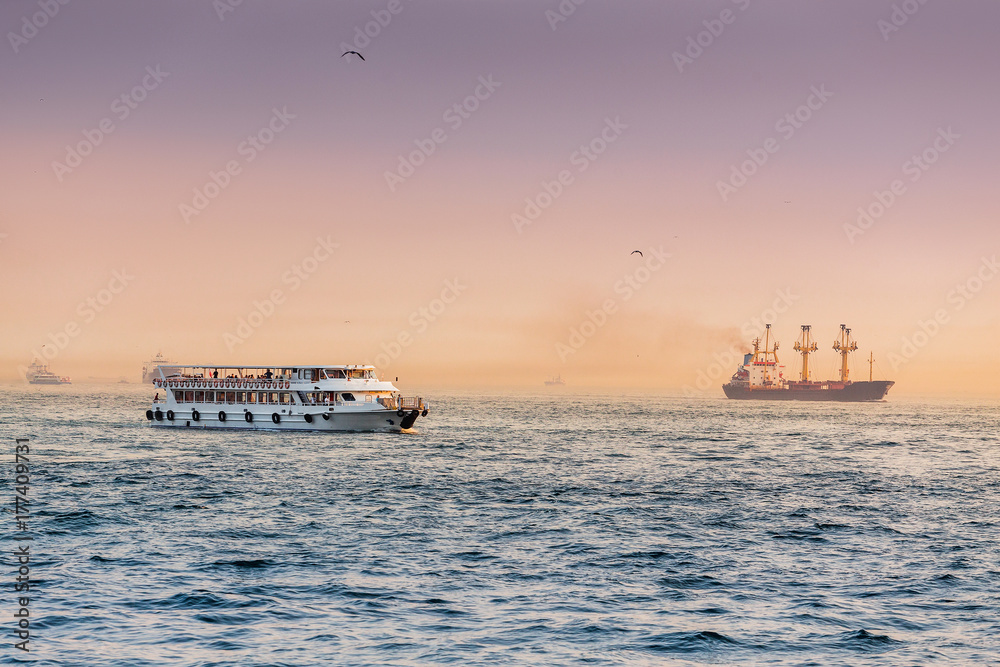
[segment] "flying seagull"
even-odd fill
[[[644,256],[642,252],[638,250],[633,250],[631,254],[636,254],[636,253],[640,254],[640,257]]]
[[[349,54],[353,54],[358,56],[362,61],[365,61],[364,57],[358,52],[356,51],[350,50],[344,52],[341,57],[343,57]]]

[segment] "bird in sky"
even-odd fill
[[[638,250],[633,250],[631,254],[636,254],[636,253],[640,254],[640,257],[643,257],[643,253],[642,252]]]
[[[364,57],[358,52],[356,51],[350,50],[344,52],[341,57],[343,57],[349,54],[353,54],[358,56],[362,61],[365,61]]]

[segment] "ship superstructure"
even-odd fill
[[[162,354],[162,352],[158,352],[154,358],[143,365],[142,372],[142,384],[152,383],[157,375],[157,369],[160,365],[166,367],[165,371],[169,374],[176,370],[176,366],[173,362],[166,359]]]
[[[753,340],[753,352],[745,355],[743,362],[723,389],[727,397],[737,399],[776,400],[817,400],[854,402],[882,400],[894,382],[886,380],[874,381],[872,377],[871,367],[874,363],[874,356],[870,357],[870,381],[850,381],[849,354],[859,348],[851,335],[851,329],[842,324],[840,334],[832,347],[841,355],[840,380],[812,381],[809,360],[810,355],[819,349],[818,344],[812,340],[811,325],[802,325],[800,336],[792,348],[802,356],[802,368],[797,381],[784,378],[784,367],[779,364],[777,356],[778,343],[771,344],[771,326],[767,323],[765,331],[764,349],[760,350],[760,338]]]

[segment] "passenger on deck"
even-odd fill
[[[269,380],[272,379],[273,375],[270,369],[268,369],[265,373],[265,378]]]
[[[213,373],[212,377],[217,379],[218,377],[218,370],[216,369]]]

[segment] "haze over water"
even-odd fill
[[[430,387],[531,387],[559,373],[574,386],[690,390],[721,356],[744,351],[767,320],[786,351],[806,323],[822,346],[816,372],[837,367],[830,346],[842,322],[852,327],[865,359],[871,351],[899,395],[996,396],[1000,371],[994,175],[999,146],[996,35],[1000,6],[988,0],[922,3],[857,0],[811,3],[714,0],[710,2],[363,2],[106,2],[60,4],[49,18],[35,1],[13,0],[0,7],[4,41],[0,82],[5,92],[3,200],[0,210],[0,377],[15,379],[36,353],[50,358],[54,371],[77,379],[130,377],[158,351],[184,363],[377,363],[387,373]],[[716,387],[736,369],[728,360],[711,381]]]

